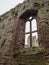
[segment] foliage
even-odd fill
[[[35,54],[44,54],[44,50],[42,49],[37,49]]]
[[[21,54],[20,51],[13,51],[12,55],[11,53],[12,57],[14,57],[15,59],[15,57],[20,55]]]
[[[24,53],[26,53],[26,51],[21,52]]]

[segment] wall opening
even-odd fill
[[[38,39],[38,35],[37,22],[36,20],[38,11],[37,9],[29,9],[25,11],[20,17],[20,19],[23,19],[25,23],[25,40],[24,45],[25,43],[25,48],[30,47],[38,47],[39,46]]]
[[[38,34],[37,27],[37,23],[36,19],[35,19],[31,17],[30,16],[29,21],[26,22],[25,29],[25,48],[30,47],[39,47],[38,38]]]

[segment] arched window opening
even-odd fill
[[[32,27],[32,31],[38,30],[37,29],[37,24],[36,19],[34,19],[31,21]]]
[[[30,47],[39,47],[38,40],[38,34],[37,27],[37,23],[36,18],[35,20],[32,16],[31,18],[30,16],[29,21],[26,22],[25,29],[25,48]]]
[[[26,34],[28,32],[30,32],[30,22],[28,21],[26,23],[25,30]]]

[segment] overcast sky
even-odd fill
[[[8,11],[12,8],[16,6],[18,4],[23,2],[25,0],[0,0],[0,15],[6,12],[7,11]]]

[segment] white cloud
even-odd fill
[[[18,4],[23,2],[25,0],[0,0],[0,15],[4,13],[14,7]]]

